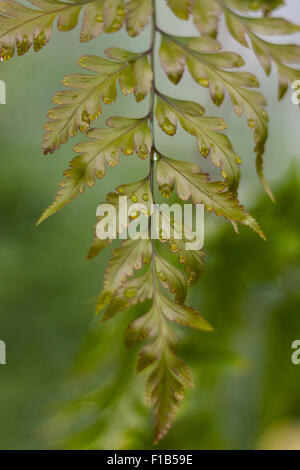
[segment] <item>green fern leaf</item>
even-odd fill
[[[192,8],[193,0],[166,0],[168,5],[175,15],[179,18],[183,20],[188,20],[189,16],[190,13]]]
[[[205,256],[203,250],[186,250],[185,245],[185,241],[176,239],[176,241],[171,241],[169,244],[171,252],[177,254],[179,262],[184,266],[184,269],[187,275],[188,286],[194,285],[200,278],[204,272],[205,268]]]
[[[185,301],[187,293],[187,283],[185,278],[182,272],[160,256],[161,255],[156,254],[154,258],[155,262],[155,268],[160,282],[164,288],[169,289],[172,294],[175,294],[175,301],[181,304]]]
[[[219,19],[221,11],[220,7],[217,1],[213,0],[208,2],[205,0],[194,0],[193,17],[195,25],[201,34],[210,36],[214,38],[217,36],[218,27]]]
[[[255,11],[262,10],[265,15],[267,15],[272,11],[277,8],[284,5],[284,0],[254,0],[256,1],[250,0],[226,0],[226,4],[231,7],[237,10],[244,12]]]
[[[126,3],[126,29],[128,33],[132,37],[137,36],[149,23],[153,12],[152,1],[150,0],[131,0]]]
[[[163,68],[171,82],[175,84],[175,85],[179,83],[183,75],[185,68],[185,56],[183,51],[175,44],[170,41],[166,36],[162,36],[161,41],[159,52],[159,57]]]
[[[84,11],[82,22],[82,26],[80,38],[80,42],[87,42],[94,39],[100,35],[104,28],[103,8],[105,0],[96,0],[90,2],[85,6]]]
[[[299,71],[288,67],[287,64],[300,64],[300,46],[293,44],[274,44],[261,38],[258,34],[261,34],[265,36],[293,34],[300,31],[300,27],[282,18],[269,17],[263,18],[253,18],[239,15],[229,8],[223,5],[223,9],[228,29],[232,36],[243,46],[248,47],[247,36],[249,39],[253,49],[266,74],[270,75],[273,61],[276,66],[279,76],[279,90],[278,95],[280,100],[285,95],[288,87],[288,81],[292,81],[299,77]]]
[[[149,337],[154,338],[153,342],[146,345],[141,351],[138,358],[137,367],[138,373],[155,363],[155,366],[147,382],[147,395],[154,406],[155,420],[155,439],[156,443],[164,437],[170,427],[185,393],[184,386],[192,386],[192,381],[189,369],[174,353],[177,347],[178,340],[170,328],[169,321],[188,326],[205,331],[211,331],[211,327],[195,309],[175,303],[157,291],[154,302],[148,313],[134,321],[128,328],[126,332],[126,344],[130,347],[136,343],[144,340]]]
[[[135,150],[141,159],[145,159],[150,154],[152,142],[152,137],[147,122],[148,117],[140,119],[135,119],[118,117],[107,119],[108,128],[90,130],[87,135],[91,140],[77,144],[74,149],[79,155],[72,160],[69,167],[64,173],[65,179],[60,184],[60,189],[55,200],[46,210],[38,221],[38,225],[47,218],[52,215],[74,199],[78,194],[83,192],[86,186],[91,187],[95,184],[95,178],[102,179],[106,173],[106,165],[113,167],[119,163],[119,151],[126,155],[133,154]]]
[[[132,347],[137,343],[146,339],[151,339],[150,343],[143,347],[139,354],[136,368],[139,373],[148,367],[154,366],[147,383],[147,394],[154,407],[156,425],[155,430],[155,441],[157,442],[167,433],[185,393],[185,386],[192,386],[192,381],[189,369],[175,354],[178,344],[178,339],[171,328],[170,324],[175,323],[205,331],[211,331],[211,327],[195,309],[183,305],[187,291],[187,283],[182,272],[167,261],[162,254],[157,251],[152,240],[124,240],[119,249],[115,250],[106,273],[104,287],[98,301],[97,312],[106,307],[105,312],[102,317],[102,321],[107,321],[118,313],[128,309],[136,304],[152,299],[152,305],[147,313],[133,321],[126,330],[125,342],[128,347]],[[141,182],[119,187],[116,192],[108,195],[107,200],[116,205],[116,194],[122,194],[127,196],[128,201],[135,195],[134,202],[143,200],[149,203],[153,200],[144,192],[150,179],[146,179]],[[193,274],[193,282],[196,274],[190,269],[199,270],[199,265],[203,268],[202,258],[203,252],[186,252],[186,271]],[[168,290],[175,296],[175,302],[161,292],[159,285]],[[136,277],[134,273],[145,265],[146,271],[142,274]],[[182,240],[178,240],[176,252],[180,253]],[[174,242],[170,242],[170,246],[174,253]],[[141,198],[142,194],[148,197]]]
[[[129,280],[124,281],[120,287],[116,290],[106,310],[102,316],[101,321],[103,322],[108,320],[118,313],[119,313],[130,308],[138,303],[142,303],[148,299],[152,299],[153,295],[153,289],[152,274],[149,266],[145,274],[139,276]]]
[[[205,109],[197,102],[175,99],[157,90],[156,61],[156,38],[161,37],[159,56],[161,66],[172,83],[178,85],[186,69],[197,83],[209,89],[211,100],[217,107],[222,104],[227,93],[238,116],[244,114],[254,134],[257,172],[266,191],[273,197],[263,175],[263,153],[268,134],[268,120],[264,96],[257,90],[259,83],[253,74],[239,70],[245,63],[239,54],[221,51],[221,45],[216,39],[222,12],[230,33],[242,46],[251,47],[268,76],[275,64],[279,77],[279,99],[285,95],[291,82],[300,78],[300,71],[292,66],[300,63],[300,46],[289,44],[274,44],[266,40],[265,36],[292,34],[300,31],[300,27],[282,18],[267,16],[284,1],[280,0],[165,0],[177,18],[193,21],[201,37],[180,37],[165,33],[157,25],[157,2],[152,0],[28,0],[33,7],[6,0],[0,2],[0,60],[12,58],[16,48],[19,55],[25,54],[32,45],[37,52],[51,39],[54,20],[61,31],[69,31],[76,27],[80,13],[83,17],[80,41],[85,42],[97,37],[101,32],[112,33],[121,29],[124,23],[129,36],[136,37],[152,20],[151,39],[148,49],[141,53],[134,53],[118,47],[109,47],[106,51],[108,59],[88,55],[79,59],[79,65],[93,73],[72,74],[62,81],[68,88],[54,96],[55,108],[48,113],[50,121],[45,124],[44,153],[52,153],[80,130],[89,138],[73,147],[77,155],[70,163],[55,200],[40,218],[38,224],[63,207],[106,174],[107,166],[114,167],[119,163],[120,154],[129,155],[136,153],[141,160],[148,159],[147,176],[136,182],[121,185],[106,195],[106,202],[98,206],[95,233],[87,258],[93,259],[118,237],[123,240],[118,248],[113,250],[97,305],[97,313],[104,309],[100,321],[107,321],[119,313],[141,304],[143,313],[127,327],[124,343],[129,347],[146,340],[139,353],[136,367],[137,373],[152,367],[147,384],[147,395],[155,410],[155,443],[165,436],[185,395],[185,387],[192,386],[191,374],[184,362],[177,357],[179,342],[177,324],[207,332],[213,329],[197,310],[185,304],[188,288],[198,281],[206,268],[201,237],[196,235],[196,250],[187,250],[187,245],[195,236],[187,222],[183,222],[169,205],[156,206],[155,199],[156,182],[162,196],[170,198],[175,190],[180,200],[204,205],[206,209],[229,220],[237,232],[237,223],[248,226],[264,239],[264,234],[255,219],[240,205],[237,196],[240,174],[240,161],[224,131],[227,126],[223,119],[204,115]],[[160,152],[155,136],[155,116],[161,129],[169,136],[175,135],[179,123],[185,131],[196,138],[199,151],[204,158],[210,154],[213,164],[219,168],[224,181],[214,181],[195,163],[173,160]],[[138,103],[149,95],[149,109],[143,118],[113,117],[107,120],[107,128],[90,129],[91,124],[102,112],[102,102],[109,104],[116,100],[118,83],[124,96],[133,93]],[[97,446],[94,425],[87,430],[94,435],[85,445]],[[112,233],[101,233],[105,224]],[[131,227],[137,229],[132,239]],[[252,15],[255,10],[261,15]]]
[[[121,29],[123,25],[125,17],[125,0],[105,0],[103,9],[104,29],[105,33],[113,33]]]
[[[4,60],[9,60],[14,54],[16,46],[18,55],[23,55],[29,50],[32,44],[34,45],[34,50],[38,51],[47,44],[52,35],[53,24],[57,17],[57,26],[60,31],[69,31],[73,29],[77,26],[79,14],[84,10],[84,15],[81,36],[81,42],[88,41],[96,37],[101,33],[103,29],[108,33],[117,31],[122,27],[125,15],[124,0],[84,0],[80,2],[74,0],[69,3],[58,0],[27,0],[36,8],[29,8],[20,3],[11,0],[0,2],[0,57]]]
[[[95,236],[91,247],[90,248],[86,258],[89,260],[89,259],[93,259],[95,257],[107,247],[112,241],[112,240],[108,238],[103,240]]]
[[[256,90],[251,89],[259,86],[257,79],[253,74],[246,72],[240,72],[223,70],[234,67],[239,67],[243,65],[243,59],[238,55],[234,53],[219,52],[211,53],[200,53],[199,48],[202,43],[190,38],[180,38],[168,35],[169,43],[170,48],[180,49],[185,54],[186,62],[190,73],[194,80],[201,85],[209,88],[211,98],[218,107],[223,103],[226,89],[228,93],[235,111],[239,115],[246,114],[248,125],[254,131],[255,150],[257,157],[257,168],[259,168],[258,174],[263,186],[268,194],[273,199],[272,194],[264,178],[261,163],[265,148],[265,143],[268,136],[268,116],[265,109],[266,101],[262,94]]]
[[[116,291],[129,276],[133,275],[135,270],[140,270],[144,264],[149,263],[151,255],[151,243],[149,239],[142,239],[134,240],[128,239],[123,242],[120,247],[114,250],[112,258],[106,271],[103,289],[99,297],[97,305],[97,314],[113,299]]]
[[[237,190],[240,178],[239,159],[235,153],[229,140],[225,135],[219,132],[227,127],[225,123],[221,118],[203,117],[204,109],[197,103],[173,99],[162,94],[159,94],[156,112],[156,116],[160,126],[168,135],[170,132],[170,122],[175,130],[176,128],[176,121],[179,120],[183,128],[189,133],[197,138],[199,151],[203,157],[207,157],[211,150],[212,160],[215,165],[222,168],[222,176],[226,179],[226,183],[230,189],[235,193]]]
[[[92,121],[98,118],[102,111],[100,96],[105,104],[111,104],[116,98],[117,92],[116,85],[117,79],[124,95],[136,92],[138,102],[144,98],[149,91],[152,79],[152,72],[148,63],[148,59],[139,54],[130,53],[121,49],[112,48],[107,50],[107,54],[111,57],[117,58],[118,62],[94,56],[82,56],[78,63],[83,68],[96,73],[92,75],[82,74],[74,74],[67,76],[63,79],[63,84],[71,89],[58,92],[52,101],[60,106],[49,110],[48,117],[52,120],[44,125],[46,131],[43,144],[44,154],[52,153],[56,150],[79,130],[83,133],[87,131]],[[137,75],[135,75],[135,67],[137,67]],[[143,82],[146,76],[147,81]]]
[[[238,222],[248,226],[263,238],[263,233],[257,223],[243,208],[236,199],[233,198],[231,193],[225,190],[223,182],[210,182],[207,174],[201,172],[199,166],[193,163],[189,163],[170,159],[162,155],[157,164],[157,180],[159,188],[164,196],[166,195],[166,186],[168,189],[168,194],[172,194],[176,182],[177,195],[185,202],[191,198],[194,204],[203,204],[208,211],[214,211],[217,215],[221,215],[234,222]]]
[[[181,325],[190,327],[204,331],[211,331],[212,328],[206,321],[195,309],[174,302],[162,294],[158,294],[158,301],[160,310],[162,314],[167,320]]]
[[[158,443],[167,433],[175,417],[177,411],[185,395],[183,382],[191,387],[192,383],[189,369],[187,367],[184,362],[177,357],[169,350],[160,359],[158,364],[150,376],[147,383],[148,396],[154,407],[155,419],[155,443]]]

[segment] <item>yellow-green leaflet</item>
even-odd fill
[[[57,20],[57,28],[61,31],[69,31],[76,28],[80,14],[83,9],[83,19],[80,40],[85,42],[95,38],[103,31],[110,33],[118,31],[124,23],[125,13],[124,0],[86,0],[65,2],[58,0],[27,0],[32,5],[29,7],[12,0],[9,0],[0,2],[0,57],[4,60],[10,59],[14,54],[16,47],[18,55],[23,55],[33,46],[36,52],[43,48],[52,37],[53,23]]]
[[[65,77],[62,83],[70,89],[57,93],[52,101],[59,106],[50,110],[48,116],[51,120],[44,125],[45,131],[43,146],[45,154],[52,153],[80,130],[83,134],[89,129],[91,121],[96,120],[102,112],[101,98],[106,105],[114,102],[117,96],[117,80],[124,95],[135,93],[137,101],[141,101],[149,92],[152,81],[152,71],[147,58],[142,54],[135,54],[122,49],[111,48],[106,51],[107,55],[115,60],[110,60],[95,56],[82,56],[77,63],[83,68],[93,72],[93,74],[73,74]]]

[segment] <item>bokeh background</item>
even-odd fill
[[[135,376],[134,366],[137,350],[127,351],[123,342],[124,331],[133,316],[141,313],[141,309],[120,315],[106,324],[99,324],[94,317],[94,310],[110,251],[87,263],[85,256],[92,240],[96,208],[104,199],[107,192],[121,183],[131,182],[145,175],[145,163],[134,157],[123,157],[119,166],[109,170],[107,176],[62,211],[37,228],[34,224],[53,197],[62,173],[73,156],[72,148],[83,136],[73,138],[52,156],[44,157],[40,148],[43,124],[53,94],[62,88],[60,81],[64,75],[78,71],[76,60],[86,53],[103,55],[106,47],[114,45],[137,51],[146,49],[149,39],[149,30],[133,41],[123,32],[111,36],[103,35],[91,43],[80,44],[78,29],[69,33],[55,33],[49,45],[38,54],[31,51],[21,58],[15,57],[7,63],[0,63],[0,79],[5,80],[7,88],[7,105],[0,105],[0,208],[0,338],[7,344],[7,365],[0,366],[0,449],[86,448],[111,449],[152,449],[153,415],[144,398],[145,375]],[[190,291],[189,303],[199,309],[216,329],[212,335],[181,329],[182,344],[181,357],[191,366],[195,384],[186,399],[170,432],[157,448],[171,449],[300,449],[300,367],[291,363],[291,343],[300,337],[300,228],[299,210],[300,190],[299,176],[300,110],[291,101],[291,91],[281,104],[277,100],[276,72],[267,80],[252,53],[242,48],[226,35],[222,26],[221,38],[225,49],[239,51],[247,60],[246,69],[257,74],[269,104],[270,134],[266,155],[266,174],[277,199],[275,206],[263,192],[256,178],[252,136],[244,118],[236,117],[227,99],[220,110],[209,101],[207,90],[196,85],[186,73],[180,87],[175,87],[159,72],[158,81],[162,91],[185,99],[196,99],[204,105],[209,115],[222,115],[228,123],[228,134],[243,161],[241,199],[257,218],[268,238],[267,244],[245,228],[237,237],[229,224],[209,214],[206,218],[206,236],[207,270],[201,282]],[[194,140],[180,129],[175,138],[169,138],[156,129],[160,149],[172,157],[200,161]],[[94,126],[101,126],[110,115],[142,116],[148,103],[137,105],[132,97],[122,97],[119,92],[118,102],[104,108],[104,114]],[[158,0],[160,25],[170,32],[187,36],[195,33],[193,24],[178,21],[168,10],[162,0]],[[275,14],[300,22],[300,1],[291,0]],[[289,39],[299,43],[299,35]]]

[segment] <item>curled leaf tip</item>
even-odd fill
[[[271,189],[266,179],[264,174],[263,163],[263,157],[261,153],[260,152],[257,156],[256,161],[256,168],[259,179],[263,188],[273,203],[275,203],[275,198]]]

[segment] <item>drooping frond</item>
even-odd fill
[[[147,383],[147,394],[155,412],[155,443],[163,438],[168,431],[188,387],[192,386],[191,374],[186,364],[178,357],[179,340],[173,324],[191,327],[207,333],[212,328],[199,312],[186,304],[188,288],[196,283],[204,273],[205,259],[200,238],[185,221],[176,215],[167,203],[158,211],[155,196],[170,198],[175,192],[180,208],[188,201],[230,221],[237,232],[238,224],[246,225],[264,239],[264,234],[256,220],[245,210],[238,200],[241,160],[234,151],[234,146],[225,133],[226,123],[209,110],[206,114],[201,103],[173,98],[171,91],[161,92],[156,71],[156,40],[160,36],[159,57],[161,66],[172,84],[178,85],[187,70],[195,82],[208,89],[213,105],[221,106],[227,94],[237,115],[245,115],[249,127],[253,130],[258,173],[266,192],[273,197],[263,175],[263,157],[268,134],[268,118],[265,99],[253,74],[241,69],[245,64],[241,54],[224,51],[217,39],[222,17],[230,35],[245,47],[251,47],[268,76],[276,66],[279,78],[279,99],[283,98],[291,82],[300,78],[300,47],[293,44],[275,44],[267,40],[267,36],[292,34],[300,31],[300,27],[282,18],[270,16],[273,10],[285,3],[281,0],[166,0],[166,4],[177,18],[194,23],[198,36],[188,37],[168,33],[158,26],[156,0],[28,0],[31,6],[11,0],[0,1],[0,60],[9,60],[16,52],[23,56],[32,46],[37,52],[50,40],[55,22],[60,31],[69,31],[76,27],[80,13],[82,17],[81,42],[89,41],[102,33],[112,33],[124,27],[129,36],[136,37],[151,23],[151,42],[145,51],[137,53],[114,47],[106,49],[107,59],[86,54],[77,62],[86,72],[68,75],[62,80],[66,88],[54,96],[55,107],[49,111],[43,143],[44,154],[51,153],[80,131],[88,138],[73,147],[77,155],[71,160],[54,202],[44,212],[38,223],[49,217],[105,176],[108,167],[117,166],[121,153],[128,156],[135,153],[148,166],[141,180],[121,185],[107,195],[105,202],[98,207],[94,240],[86,258],[93,259],[117,238],[122,240],[118,247],[114,247],[97,304],[97,313],[103,312],[100,320],[106,321],[141,303],[143,311],[127,328],[125,338],[128,347],[144,342],[137,361],[137,373],[151,368]],[[155,121],[168,136],[175,136],[179,123],[186,132],[196,138],[200,160],[210,155],[212,161],[220,170],[222,181],[214,181],[195,163],[172,159],[160,153]],[[103,103],[108,105],[116,101],[118,86],[125,96],[133,93],[138,103],[149,95],[149,110],[140,117],[110,117],[105,128],[90,129],[91,125],[102,113]],[[186,246],[192,239],[196,242],[191,250]]]
[[[186,277],[183,271],[173,266],[160,249],[163,240],[157,240],[158,246],[149,238],[144,238],[145,233],[141,232],[140,238],[133,240],[127,239],[114,251],[105,275],[104,285],[97,304],[97,313],[105,309],[101,321],[106,321],[139,303],[152,302],[146,313],[130,324],[126,331],[125,342],[129,348],[142,341],[148,341],[140,352],[137,361],[137,371],[141,372],[150,366],[154,366],[147,383],[147,394],[154,407],[155,417],[155,438],[156,442],[163,438],[169,429],[185,393],[185,386],[192,386],[192,381],[188,367],[176,355],[178,340],[171,326],[171,322],[209,332],[212,328],[196,310],[184,304],[186,298],[188,285],[192,285],[202,272],[204,265],[202,251],[191,252],[183,250],[187,255],[180,255],[180,262],[185,264]],[[151,218],[151,205],[153,201],[148,178],[140,182],[119,187],[116,192],[108,195],[106,199],[118,208],[117,194],[125,195],[129,204],[144,203],[147,209],[146,216]],[[178,245],[173,241],[170,246],[173,253],[180,253],[182,240],[178,240]],[[130,220],[126,220],[124,227],[129,225]],[[175,297],[173,301],[168,293]]]

